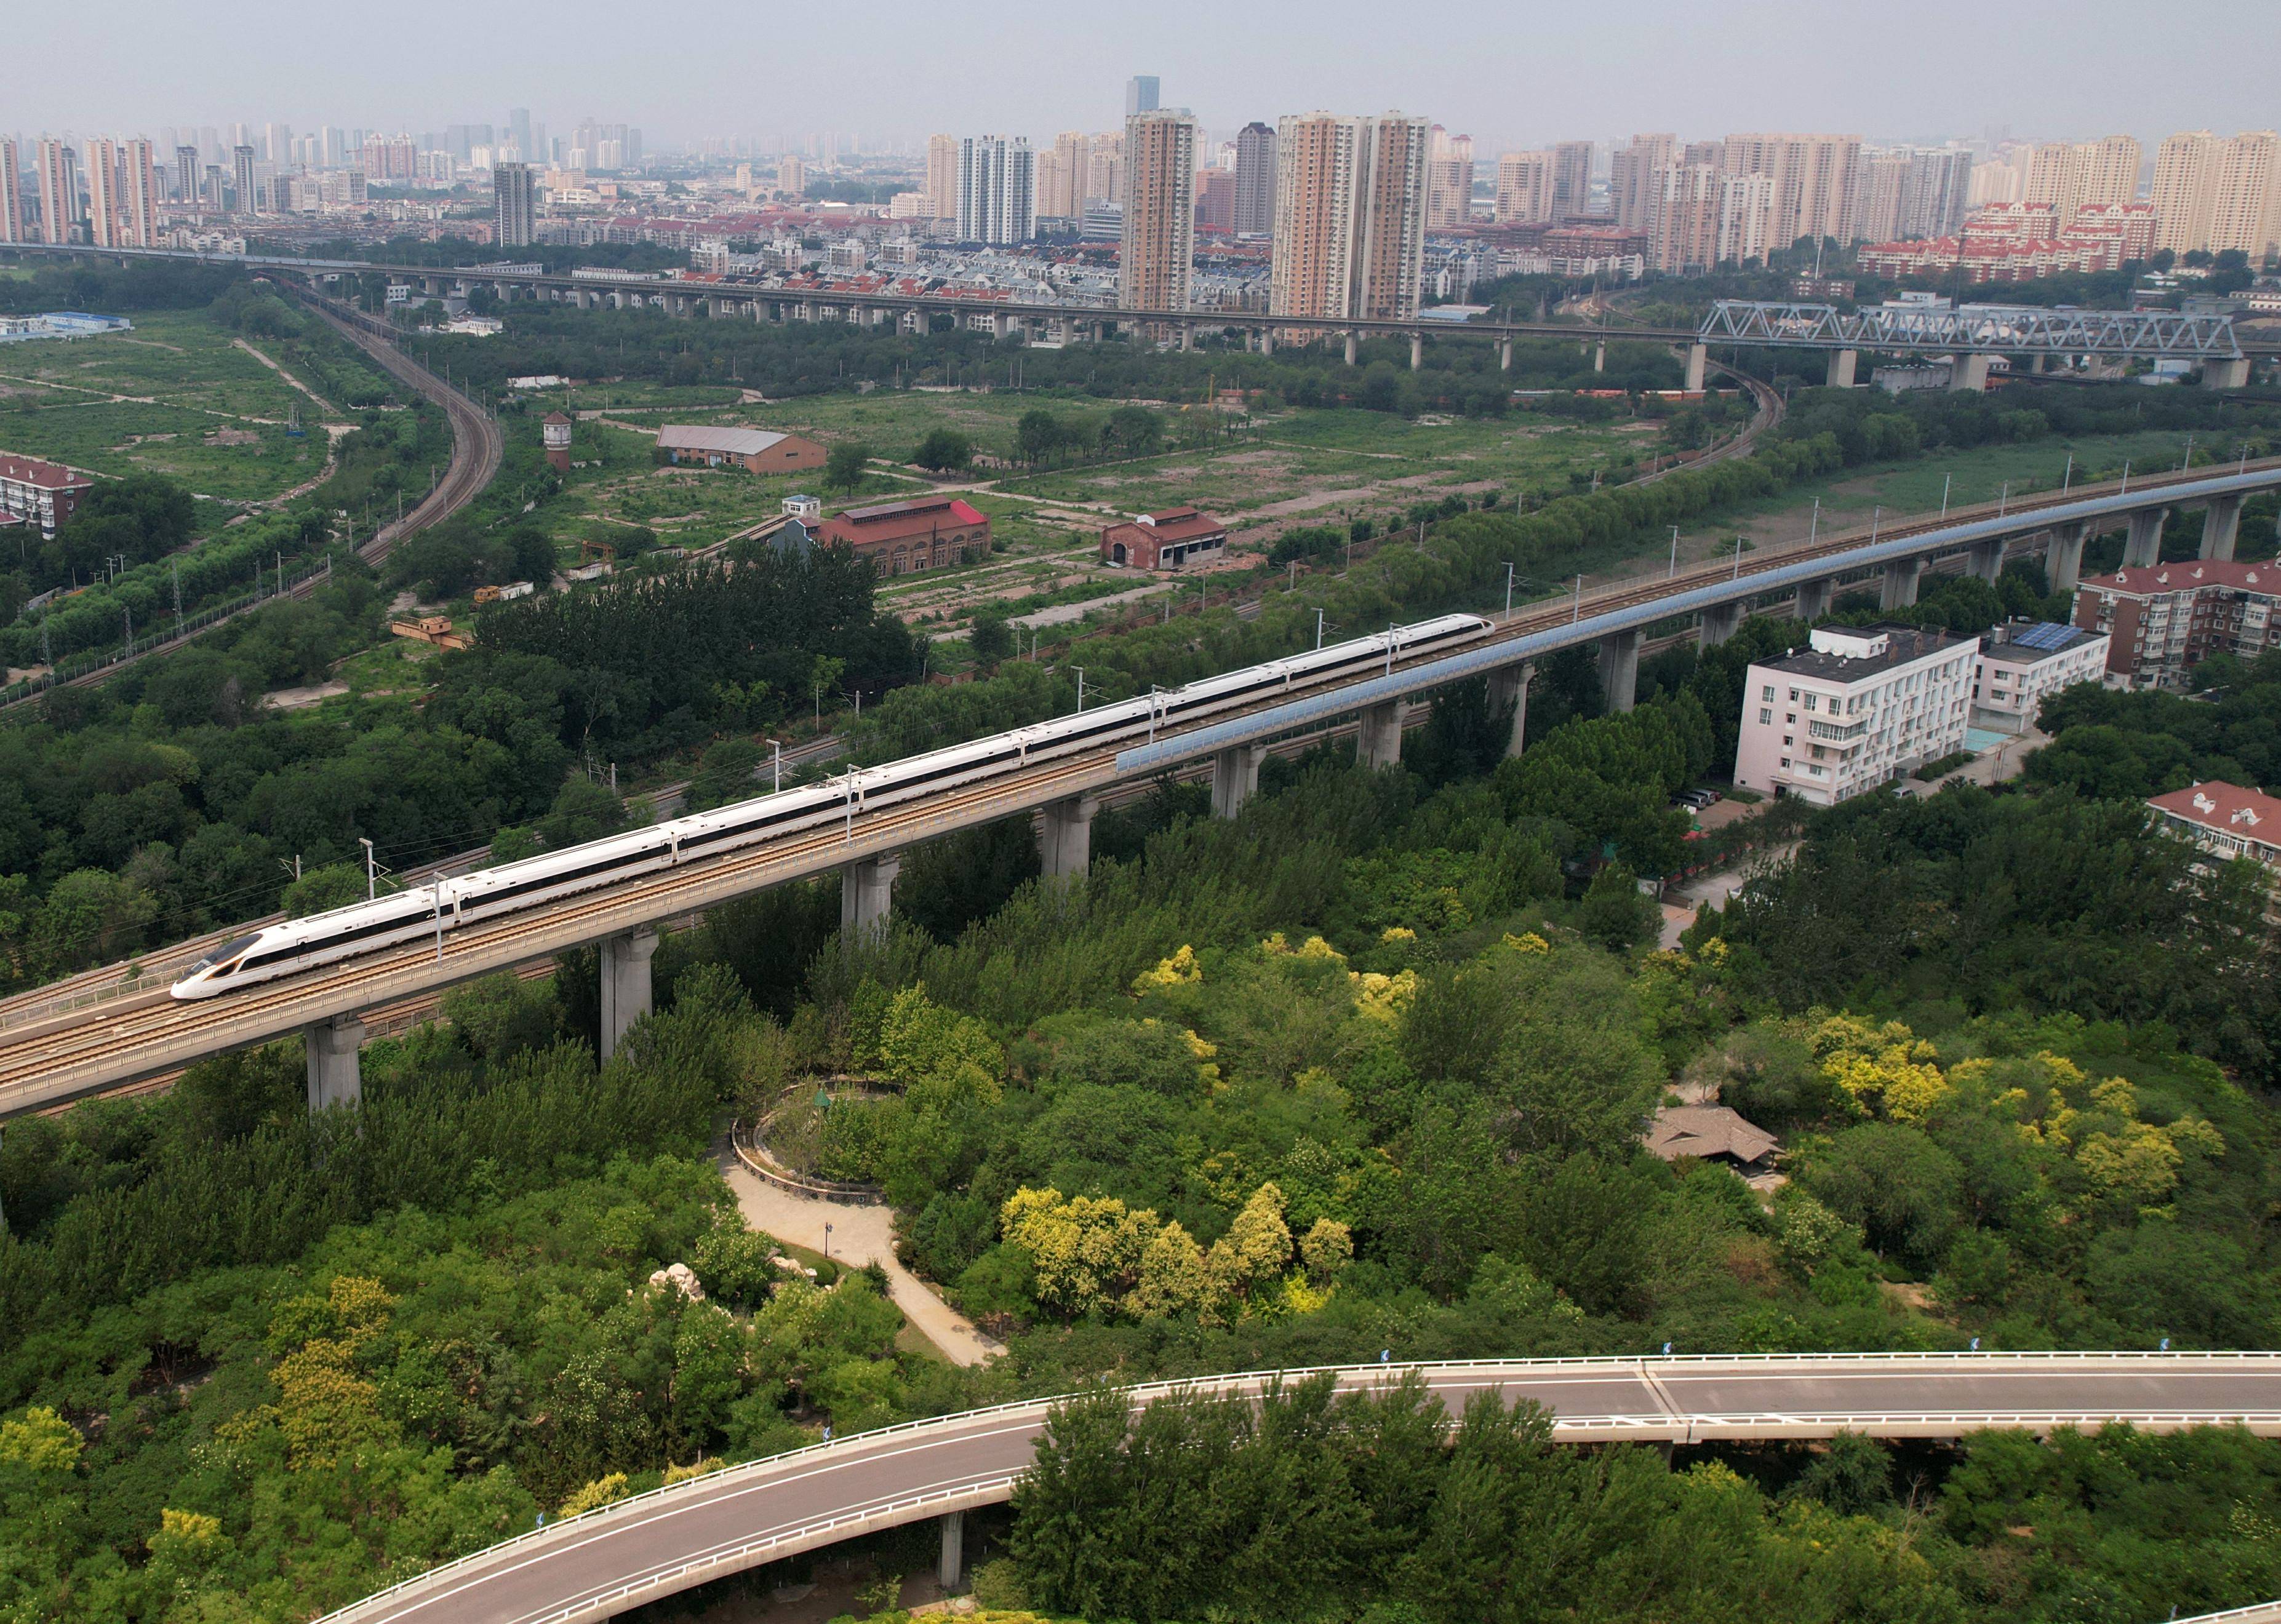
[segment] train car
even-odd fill
[[[587,890],[762,844],[851,818],[866,810],[910,800],[1104,744],[1199,723],[1216,714],[1324,681],[1365,678],[1398,660],[1439,652],[1474,641],[1493,627],[1478,616],[1450,615],[1340,643],[875,767],[854,769],[833,780],[701,812],[580,845],[254,931],[226,943],[194,965],[170,989],[175,999],[200,999],[444,934]]]

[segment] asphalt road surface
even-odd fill
[[[1424,1366],[1427,1383],[1454,1413],[1475,1392],[1491,1388],[1546,1407],[1563,1441],[1668,1441],[1826,1436],[1843,1429],[1885,1436],[1950,1437],[1992,1427],[2041,1430],[2124,1420],[2153,1431],[2227,1422],[2281,1436],[2281,1355],[2093,1355],[1809,1356],[1694,1359],[1521,1361]],[[492,1548],[329,1615],[342,1624],[561,1624],[603,1617],[734,1572],[881,1528],[1003,1500],[1030,1459],[1048,1407],[1042,1402],[1007,1405],[859,1435],[677,1485]],[[1388,1374],[1374,1365],[1343,1371],[1342,1382],[1367,1387]],[[1264,1379],[1252,1374],[1197,1385],[1253,1389]]]

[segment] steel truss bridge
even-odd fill
[[[1357,337],[1407,337],[1417,366],[1427,337],[1491,341],[1507,363],[1514,340],[1551,338],[1602,347],[1612,339],[1695,347],[1721,344],[1844,350],[1938,350],[1968,353],[2093,354],[2111,358],[2156,356],[2223,361],[2281,355],[2281,342],[2240,342],[2228,317],[2184,318],[2171,312],[2052,312],[2022,307],[1972,306],[1950,313],[1951,328],[1874,311],[1847,317],[1825,305],[1720,302],[1697,328],[1593,327],[1550,322],[1276,315],[1249,311],[1138,309],[870,290],[772,287],[762,281],[665,280],[644,275],[565,274],[295,257],[204,255],[172,250],[92,249],[79,245],[10,244],[5,252],[225,265],[319,281],[380,273],[437,296],[450,289],[491,287],[502,297],[662,309],[674,315],[770,320],[835,319],[861,324],[883,319],[950,317],[1006,335],[1015,331],[1151,328],[1171,332],[1185,346],[1201,331],[1232,330],[1255,335],[1262,346],[1326,335],[1343,335],[1352,361]],[[1690,387],[1699,387],[1699,374],[1690,360]]]
[[[2247,352],[2235,332],[2231,316],[2186,316],[2169,311],[2111,312],[1993,304],[1962,304],[1952,308],[1866,307],[1849,314],[1826,304],[1721,301],[1717,302],[1695,336],[1697,343],[1792,348],[2065,356],[2089,354],[2123,358],[2189,358],[2199,362],[2243,359]]]

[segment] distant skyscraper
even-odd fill
[[[1267,235],[1273,227],[1276,191],[1276,131],[1264,122],[1254,121],[1244,127],[1236,138],[1234,229],[1240,235]]]
[[[933,217],[938,222],[955,219],[957,212],[960,144],[957,138],[944,133],[930,135],[927,144],[925,192]]]
[[[2115,135],[2095,142],[2041,143],[2030,150],[2022,201],[2052,204],[2055,227],[2066,231],[2082,209],[2135,201],[2142,153],[2139,142],[2129,135]]]
[[[1469,218],[1473,174],[1473,142],[1469,135],[1450,136],[1438,124],[1431,129],[1428,159],[1426,229],[1442,230],[1465,225]]]
[[[22,201],[20,173],[18,159],[18,143],[13,138],[0,138],[0,242],[19,243],[29,241]]]
[[[1139,113],[1156,111],[1159,106],[1159,78],[1154,75],[1135,75],[1128,81],[1125,100],[1125,112],[1128,119]]]
[[[1280,119],[1277,159],[1278,199],[1270,284],[1270,312],[1337,320],[1358,317],[1399,319],[1416,312],[1422,274],[1428,127],[1426,119],[1393,113],[1365,118],[1316,112]]]
[[[123,245],[146,249],[157,246],[159,198],[151,141],[137,137],[123,143],[120,155],[121,169],[120,179]]]
[[[49,243],[62,244],[73,241],[73,228],[80,219],[76,165],[70,144],[60,140],[44,137],[38,143],[37,152],[43,239]]]
[[[1628,146],[1611,153],[1610,186],[1616,223],[1626,230],[1646,231],[1657,189],[1656,176],[1674,164],[1678,143],[1674,133],[1635,135]]]
[[[526,108],[511,109],[507,116],[508,139],[515,148],[517,160],[526,163],[542,162],[545,155],[541,151],[535,137],[530,109]]]
[[[235,208],[240,214],[254,214],[261,212],[254,169],[255,157],[254,149],[249,144],[240,143],[233,148],[233,170],[236,190]]]
[[[115,142],[100,138],[90,141],[87,145],[89,242],[97,248],[115,248],[124,245],[121,240],[122,204],[119,195],[120,156]]]
[[[174,151],[174,183],[172,195],[176,201],[194,206],[197,201],[197,185],[200,163],[198,149],[193,145],[176,145]]]
[[[1033,152],[1024,137],[982,136],[963,138],[961,143],[955,230],[959,240],[1001,247],[1027,241],[1035,236],[1036,195]]]
[[[529,246],[535,239],[534,172],[530,165],[518,163],[494,163],[492,169],[494,189],[496,244],[502,247]]]
[[[1498,159],[1496,218],[1498,223],[1543,223],[1553,219],[1553,192],[1554,155],[1546,150],[1503,153]]]
[[[1118,304],[1125,309],[1182,312],[1189,308],[1195,229],[1194,194],[1199,128],[1194,118],[1177,111],[1141,111],[1127,118],[1124,140],[1125,193],[1119,266]],[[1153,102],[1155,81],[1146,81]]]
[[[1086,136],[1081,132],[1067,131],[1057,135],[1051,152],[1039,154],[1039,213],[1058,218],[1074,218],[1082,214],[1088,157]]]
[[[2254,263],[2273,250],[2281,235],[2281,136],[2271,131],[2245,132],[2226,139],[2208,131],[2175,133],[2158,147],[2151,196],[2158,218],[2155,247],[2178,253],[2240,250]]]
[[[1589,212],[1590,182],[1594,155],[1594,143],[1589,141],[1573,141],[1558,143],[1553,150],[1552,196],[1553,216],[1557,220]]]
[[[1800,238],[1829,238],[1844,243],[1858,235],[1860,220],[1861,140],[1858,135],[1750,133],[1728,135],[1722,144],[1724,173],[1766,175],[1773,184],[1767,247],[1771,252],[1790,249]]]
[[[798,157],[787,156],[778,161],[777,189],[786,196],[799,198],[805,196],[805,162]]]

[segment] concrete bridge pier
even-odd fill
[[[1919,586],[1923,568],[1923,561],[1920,557],[1891,562],[1884,567],[1880,599],[1881,608],[1888,610],[1913,605],[1917,602]]]
[[[1212,757],[1211,800],[1213,816],[1232,820],[1256,790],[1260,765],[1264,753],[1264,747],[1246,744],[1221,750]]]
[[[1744,606],[1741,602],[1710,606],[1700,612],[1698,628],[1698,649],[1705,650],[1715,647],[1734,636],[1743,617]]]
[[[1345,364],[1350,366],[1357,365],[1358,357],[1358,346],[1357,335],[1351,330],[1344,335],[1344,355]]]
[[[2231,560],[2234,555],[2243,498],[2240,494],[2215,498],[2207,506],[2199,557],[2208,560]]]
[[[1597,342],[1593,350],[1593,370],[1595,373],[1604,373],[1605,370],[1606,350],[1606,342],[1604,336]]]
[[[2203,387],[2214,389],[2234,389],[2245,387],[2249,380],[2250,363],[2246,357],[2207,361],[2202,370]]]
[[[2151,567],[2159,563],[2163,527],[2168,516],[2168,509],[2150,508],[2130,514],[2122,566],[2125,569]]]
[[[1192,351],[1195,347],[1195,330],[1194,323],[1183,322],[1179,326],[1179,348],[1183,351]]]
[[[851,864],[842,871],[842,930],[844,935],[876,937],[884,935],[892,904],[893,883],[901,868],[901,856],[897,852]]]
[[[1524,748],[1528,690],[1535,670],[1534,664],[1505,667],[1490,673],[1488,680],[1489,706],[1492,715],[1511,711],[1511,728],[1504,755],[1510,758],[1520,756]]]
[[[1809,623],[1829,612],[1836,584],[1829,579],[1801,583],[1797,589],[1792,612],[1795,619]]]
[[[359,1050],[365,1031],[357,1015],[349,1014],[310,1025],[305,1030],[308,1107],[313,1112],[338,1105],[354,1106],[360,1103],[360,1076]]]
[[[1423,340],[1422,333],[1413,332],[1410,336],[1410,368],[1414,372],[1420,370],[1422,366]]]
[[[1512,341],[1509,335],[1500,338],[1498,345],[1499,364],[1500,371],[1509,373],[1512,367]]]
[[[1957,354],[1952,363],[1949,389],[1953,391],[1986,392],[1989,373],[1989,358],[1986,354]]]
[[[1400,760],[1404,704],[1397,698],[1372,705],[1361,712],[1357,738],[1357,758],[1360,765],[1376,770],[1398,766]]]
[[[1839,349],[1830,352],[1827,366],[1826,386],[1832,388],[1851,388],[1854,386],[1859,352],[1851,349]]]
[[[1701,343],[1689,345],[1686,354],[1683,389],[1689,392],[1699,392],[1705,389],[1707,364],[1707,345]],[[1507,345],[1509,356],[1509,340]]]
[[[1264,357],[1273,355],[1275,342],[1275,333],[1273,327],[1263,327],[1258,334],[1258,344],[1259,353]]]
[[[1628,712],[1635,707],[1641,633],[1635,627],[1603,637],[1598,643],[1598,663],[1605,711],[1609,712]]]
[[[963,1512],[953,1511],[943,1514],[940,1520],[940,1545],[937,1577],[939,1587],[946,1591],[956,1591],[962,1587],[963,1575]]]
[[[1967,573],[1992,586],[1999,578],[2006,549],[2006,542],[1999,538],[1976,543],[1969,550],[1967,565]]]
[[[2076,521],[2054,527],[2048,535],[2045,559],[2047,581],[2053,591],[2072,591],[2079,582],[2084,550],[2091,529],[2090,521]]]
[[[656,927],[645,927],[600,943],[600,1058],[607,1062],[616,1051],[631,1026],[653,1011],[652,959],[660,940]]]
[[[1095,797],[1078,796],[1048,804],[1042,810],[1039,831],[1042,876],[1050,880],[1085,875],[1089,865],[1090,826],[1099,804]]]
[[[1001,342],[1009,335],[1009,319],[1003,312],[994,312],[991,318],[991,330],[994,339]]]

